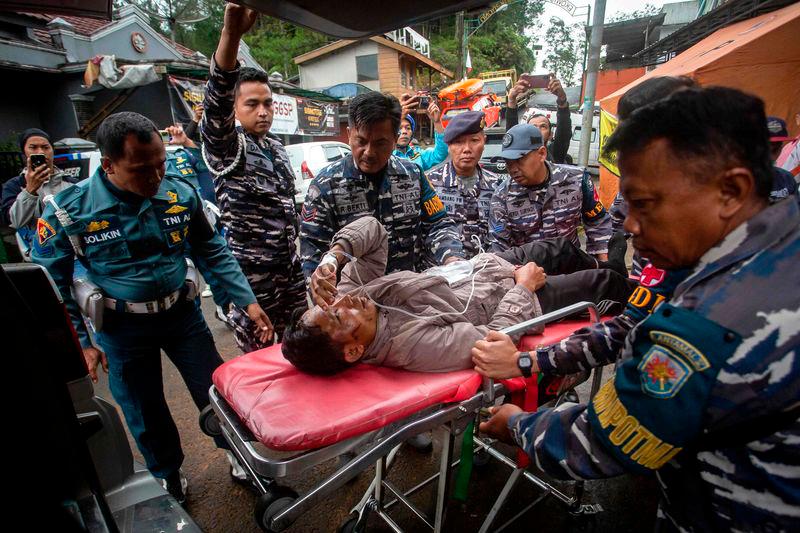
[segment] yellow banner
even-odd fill
[[[609,154],[609,156],[605,156],[604,149],[608,137],[613,133],[619,121],[617,117],[601,108],[600,115],[600,140],[599,147],[600,153],[598,159],[600,164],[619,178],[620,172],[617,166],[617,162],[616,153]]]

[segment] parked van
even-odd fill
[[[589,151],[588,168],[589,172],[595,175],[599,175],[599,165],[598,161],[599,153],[599,115],[595,114],[592,121],[592,133]],[[571,113],[572,130],[572,134],[569,148],[567,153],[572,158],[573,164],[578,164],[579,158],[579,150],[582,131],[582,124],[583,118],[580,113]],[[528,116],[535,114],[542,114],[548,117],[553,126],[553,136],[558,129],[557,118],[557,114],[555,110],[539,108],[532,108],[525,114]]]

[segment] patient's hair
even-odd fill
[[[342,371],[353,365],[345,360],[343,346],[333,341],[319,326],[309,325],[302,319],[304,310],[298,309],[293,314],[282,340],[282,352],[284,357],[298,369],[309,374],[324,375],[332,375]]]

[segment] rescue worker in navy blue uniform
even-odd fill
[[[352,156],[336,162],[321,170],[310,184],[301,214],[300,241],[304,275],[309,278],[312,298],[319,305],[329,304],[336,287],[326,280],[328,271],[319,272],[317,268],[335,233],[352,221],[366,215],[375,216],[388,231],[388,256],[387,273],[399,270],[415,270],[462,259],[464,254],[454,223],[447,215],[440,199],[418,165],[392,155],[401,111],[400,103],[395,97],[374,92],[356,96],[350,103],[348,132]],[[320,283],[326,284],[324,290],[320,291]]]
[[[161,377],[161,349],[178,368],[199,410],[207,406],[212,373],[222,362],[187,279],[187,243],[195,257],[204,257],[211,272],[224,284],[228,295],[252,318],[264,339],[272,334],[266,317],[223,238],[207,223],[196,188],[179,176],[165,171],[166,156],[164,145],[154,124],[139,114],[126,112],[109,116],[98,129],[97,142],[102,155],[101,167],[92,177],[56,195],[39,218],[32,260],[48,268],[61,294],[79,338],[92,379],[96,381],[98,363],[109,373],[109,384],[151,473],[165,481],[166,487],[180,502],[185,498],[185,479],[178,471],[184,458],[177,429],[166,404]],[[71,292],[73,262],[76,254],[88,272],[88,277],[103,293],[104,312],[94,317],[99,347],[93,345]]]
[[[253,68],[240,68],[237,57],[240,40],[256,20],[257,12],[228,3],[225,13],[225,21],[218,46],[211,63],[204,104],[201,132],[205,160],[214,177],[216,196],[227,241],[256,295],[258,301],[270,317],[279,339],[294,310],[306,307],[305,288],[295,244],[298,229],[293,171],[283,145],[269,134],[274,112],[272,94],[266,73]],[[235,305],[229,316],[233,324],[236,341],[242,351],[250,352],[272,344],[273,339],[263,342],[253,334],[252,324],[245,310]]]
[[[605,148],[618,151],[622,189],[628,208],[624,226],[633,237],[634,246],[657,267],[673,273],[688,270],[686,277],[628,334],[616,373],[589,404],[569,404],[528,414],[511,405],[493,409],[494,416],[480,427],[483,431],[522,446],[545,472],[564,479],[604,478],[630,472],[657,474],[663,494],[657,518],[659,530],[702,531],[796,531],[800,505],[800,475],[795,467],[800,449],[797,397],[800,390],[800,275],[800,209],[795,201],[769,202],[773,181],[763,101],[730,88],[685,89],[637,111],[619,125]]]
[[[458,115],[452,119],[445,130],[444,139],[448,146],[449,160],[440,166],[432,168],[427,175],[443,203],[448,214],[456,224],[467,259],[478,255],[480,248],[487,249],[488,222],[490,201],[496,186],[502,180],[499,176],[481,167],[480,162],[486,140],[484,130],[486,117],[482,111],[469,111]]]
[[[202,158],[201,151],[194,142],[185,132],[182,127],[176,125],[165,128],[170,136],[168,143],[179,148],[173,151],[167,150],[167,172],[175,173],[191,183],[197,190],[204,203],[204,209],[209,220],[216,228],[219,224],[218,212],[212,179],[209,171]],[[225,290],[224,284],[220,283],[213,275],[202,257],[196,257],[196,266],[208,284],[217,307],[217,317],[228,325],[227,314],[232,302]]]
[[[519,124],[508,130],[503,139],[503,149],[500,155],[506,160],[508,175],[497,187],[491,200],[489,224],[489,240],[492,252],[501,252],[515,246],[520,246],[530,242],[561,237],[569,239],[575,246],[579,246],[578,227],[582,225],[586,236],[586,251],[601,260],[607,260],[608,242],[611,236],[611,220],[598,197],[589,173],[579,167],[552,164],[546,160],[547,151],[539,129],[529,124]]]

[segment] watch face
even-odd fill
[[[531,373],[532,365],[532,361],[529,352],[522,352],[519,357],[517,363],[519,368],[522,372],[524,377],[530,377]]]

